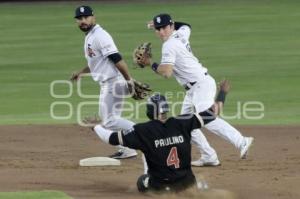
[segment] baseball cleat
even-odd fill
[[[148,190],[149,186],[149,175],[147,174],[143,174],[145,175],[141,175],[138,179],[137,183],[137,187],[139,192],[146,192]]]
[[[244,144],[241,148],[240,153],[240,158],[242,159],[246,159],[247,157],[248,152],[253,142],[254,138],[252,137],[245,137],[244,140]]]
[[[219,158],[212,159],[214,160],[206,160],[201,158],[195,161],[192,161],[191,164],[192,166],[203,167],[209,167],[220,166],[221,164],[219,160],[217,159]]]
[[[129,149],[121,149],[119,150],[115,153],[109,156],[110,158],[119,159],[123,159],[132,158],[137,156],[137,152],[135,150],[131,149],[127,148]]]

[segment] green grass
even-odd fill
[[[0,192],[0,199],[38,199],[71,199],[71,197],[70,197],[65,194],[61,192],[53,191],[43,191],[39,192]]]
[[[219,80],[223,77],[230,79],[232,86],[232,90],[228,97],[225,109],[226,115],[235,115],[239,105],[243,106],[247,101],[258,101],[264,104],[264,118],[259,120],[250,120],[245,118],[243,114],[238,118],[229,120],[235,124],[299,124],[300,112],[300,96],[298,87],[300,74],[300,39],[299,10],[300,2],[291,0],[283,1],[258,1],[228,0],[210,1],[206,0],[197,2],[173,3],[131,3],[127,4],[115,3],[92,3],[99,23],[112,34],[118,47],[128,64],[132,67],[131,54],[133,48],[143,41],[152,41],[155,60],[160,60],[161,43],[152,32],[145,28],[145,22],[149,20],[156,14],[162,12],[168,12],[177,20],[189,22],[193,28],[191,39],[191,43],[194,53],[209,70],[209,73]],[[75,123],[77,118],[75,114],[79,103],[85,101],[76,94],[76,84],[70,98],[62,99],[56,99],[50,96],[50,83],[55,80],[67,80],[72,72],[79,69],[86,64],[83,54],[83,35],[77,27],[73,18],[75,3],[11,4],[7,3],[0,6],[1,23],[0,28],[0,124]],[[183,91],[174,79],[166,80],[152,73],[150,69],[143,70],[130,68],[130,72],[136,79],[150,83],[156,91],[164,92],[169,91],[175,92]],[[50,117],[50,105],[56,101],[70,102],[74,114],[69,120],[55,120]],[[84,93],[95,94],[99,92],[98,85],[88,78],[84,78]],[[55,110],[55,116],[68,116],[68,107],[58,105]],[[68,94],[67,85],[56,85],[55,94]],[[136,114],[135,121],[145,121],[144,108],[140,108]],[[99,109],[95,106],[85,106],[83,114],[94,114]],[[169,99],[173,102],[183,100],[180,96]],[[123,115],[133,114],[127,111]],[[97,101],[97,99],[89,99],[88,101]],[[176,114],[180,110],[178,106]]]

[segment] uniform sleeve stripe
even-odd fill
[[[120,145],[124,145],[123,144],[122,131],[118,131],[118,138]]]
[[[116,53],[120,53],[117,51],[114,51],[110,52],[106,53],[108,54],[103,55],[104,57],[108,57],[110,55]]]
[[[201,125],[202,128],[204,126],[204,122],[201,116],[200,115],[195,113],[194,115],[196,116]]]

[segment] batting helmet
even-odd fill
[[[146,115],[147,115],[149,119],[153,120],[158,118],[158,115],[164,113],[169,112],[169,106],[165,97],[165,96],[159,94],[155,94],[148,98],[147,104],[146,107]]]

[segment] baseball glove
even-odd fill
[[[136,48],[134,49],[133,54],[133,62],[139,66],[139,67],[143,68],[148,65],[150,65],[151,61],[152,54],[151,51],[151,43],[149,42],[144,42]]]
[[[136,100],[140,100],[144,99],[149,95],[152,90],[148,84],[139,82],[135,80],[133,80],[134,84],[134,93],[132,94],[132,98]]]

